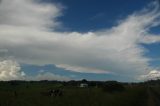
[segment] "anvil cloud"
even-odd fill
[[[119,20],[119,23],[111,28],[93,32],[82,33],[80,32],[64,32],[56,31],[56,27],[61,27],[61,22],[57,21],[57,18],[63,14],[63,7],[54,3],[50,4],[40,2],[36,0],[2,0],[0,4],[0,54],[1,60],[8,57],[13,59],[17,61],[17,63],[21,63],[39,65],[50,64],[54,64],[59,67],[72,71],[80,72],[85,73],[104,73],[113,74],[135,78],[137,78],[142,75],[145,75],[155,68],[149,65],[150,58],[143,55],[147,50],[140,44],[150,44],[160,42],[160,36],[155,35],[149,32],[149,28],[159,25],[159,21],[160,13],[158,13],[158,6],[154,3],[147,8],[139,12],[133,13],[123,20]],[[155,9],[150,10],[151,6],[155,6]],[[16,71],[16,74],[21,71]],[[10,76],[7,78],[10,79]],[[1,80],[1,73],[0,78]]]

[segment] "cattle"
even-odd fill
[[[51,93],[50,91],[51,97],[52,95],[55,96],[62,96],[63,92],[62,94],[62,90],[58,89],[54,90],[53,89]]]
[[[44,96],[56,97],[59,96],[63,96],[63,91],[59,89],[52,89],[46,92],[42,92],[40,93]]]

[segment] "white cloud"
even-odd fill
[[[56,19],[57,17],[57,16],[61,15],[60,13],[60,9],[56,5],[52,4],[53,5],[36,3],[39,1],[35,0],[1,0],[0,13],[0,24],[5,26],[20,27],[26,27],[32,29],[34,28],[39,29],[45,29],[50,27],[54,27],[58,25],[59,23],[55,21],[52,21],[52,19]]]
[[[153,70],[149,72],[149,73],[145,75],[141,75],[139,79],[142,80],[152,80],[159,79],[160,77],[160,71],[157,70]]]
[[[0,61],[0,80],[6,81],[11,80],[23,80],[25,76],[25,73],[24,72],[19,69],[21,69],[18,63],[14,61],[10,60],[2,60],[4,61]]]
[[[33,76],[29,76],[26,74],[24,73],[26,72],[21,71],[21,67],[20,66],[16,61],[10,60],[3,60],[1,61],[0,62],[0,81],[18,80],[32,80],[36,81],[43,80],[53,80],[64,81],[68,81],[71,79],[68,77],[59,75],[48,72],[45,72],[44,70],[42,71],[41,69],[40,73],[36,74],[38,75]]]
[[[148,10],[143,11],[130,15],[125,19],[121,21],[118,25],[106,30],[101,31],[84,33],[72,32],[61,32],[51,31],[50,27],[56,28],[59,23],[55,20],[61,14],[61,7],[54,4],[47,4],[39,3],[33,0],[2,0],[0,8],[0,49],[7,51],[6,55],[14,57],[16,61],[28,64],[54,64],[60,67],[74,71],[82,72],[86,71],[92,73],[114,73],[125,76],[130,77],[135,77],[147,73],[153,68],[149,66],[150,59],[144,56],[146,49],[141,46],[140,43],[148,43],[146,44],[154,43],[159,41],[160,37],[147,32],[150,28],[159,24],[159,20],[158,19],[160,15],[156,9],[152,11]],[[1,58],[4,56],[0,54]]]
[[[107,70],[101,70],[93,68],[88,68],[76,66],[71,66],[64,64],[59,64],[61,65],[56,65],[56,67],[63,68],[66,70],[74,70],[75,72],[86,73],[95,73],[99,74],[102,73],[106,73],[106,74],[111,72],[108,71],[107,73]]]
[[[151,36],[144,36],[144,38],[142,40],[143,43],[148,44],[159,42],[160,42],[160,35],[155,35],[157,36],[153,35]]]

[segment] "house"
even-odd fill
[[[81,88],[88,87],[88,84],[86,83],[81,83],[80,86]]]

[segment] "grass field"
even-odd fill
[[[23,83],[15,84],[3,82],[4,83],[0,83],[0,106],[148,106],[148,104],[153,104],[149,102],[149,98],[152,99],[148,93],[148,87],[144,86],[136,86],[128,87],[130,86],[125,86],[125,90],[121,92],[114,92],[110,93],[105,91],[100,87],[92,87],[82,88],[75,86],[62,86],[61,84],[49,83]],[[41,94],[42,92],[46,92],[51,89],[58,89],[56,88],[63,90],[63,95],[61,96],[53,96],[53,97]],[[156,90],[159,89],[157,86]],[[155,100],[150,100],[152,102]]]

